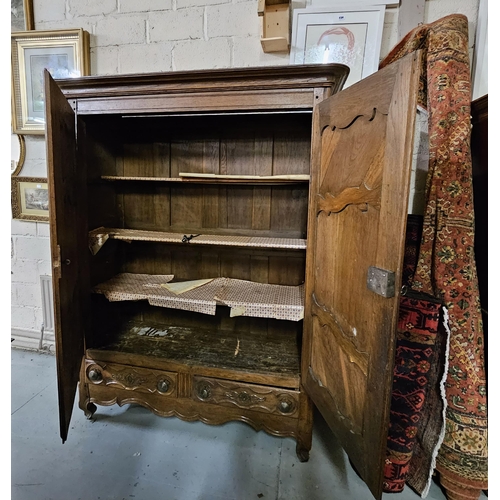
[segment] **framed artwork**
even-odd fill
[[[11,0],[11,32],[22,31],[34,30],[33,1],[34,0]]]
[[[68,30],[19,32],[11,34],[12,94],[12,124],[14,133],[21,134],[45,134],[44,96],[43,85],[43,72],[46,67],[54,78],[75,78],[90,74],[90,60],[89,33],[81,29]]]
[[[401,0],[351,0],[348,4],[352,7],[358,5],[364,7],[371,5],[399,6]],[[329,7],[331,11],[331,8],[336,9],[338,5],[345,7],[346,3],[345,0],[310,0],[309,6],[314,8],[317,7]]]
[[[18,175],[22,168],[23,167],[26,154],[26,149],[24,136],[16,134],[11,134],[11,175],[14,176]]]
[[[362,6],[354,4],[350,6],[345,5],[330,7],[295,9],[293,16],[292,39],[290,64],[310,64],[341,63],[349,66],[350,72],[344,87],[345,88],[377,71],[379,63],[380,52],[385,10],[385,5]]]
[[[49,200],[47,179],[43,178],[23,177],[11,177],[11,190],[12,218],[17,219],[42,222],[49,222]]]

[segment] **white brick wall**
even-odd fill
[[[168,71],[172,69],[172,51],[174,46],[172,42],[164,42],[162,43],[157,43],[130,45],[123,45],[116,48],[117,56],[116,60],[121,70],[121,74],[132,73],[139,73],[163,71]]]
[[[149,38],[150,42],[178,41],[198,39],[204,38],[204,17],[205,9],[200,7],[192,7],[188,9],[182,9],[149,14]]]
[[[118,10],[120,13],[135,12],[144,12],[161,11],[168,10],[172,9],[172,0],[141,0],[140,2],[136,0],[119,0],[118,5]]]
[[[241,37],[250,36],[254,37],[256,43],[260,43],[258,39],[259,35],[259,20],[257,15],[256,2],[252,1],[242,2],[242,3],[211,6],[206,7],[207,13],[207,38],[235,36]]]
[[[95,39],[99,41],[99,46],[133,44],[146,43],[146,19],[144,15],[132,14],[118,14],[116,15],[108,15],[96,22],[94,26],[94,31]]]
[[[33,0],[36,30],[84,28],[91,34],[91,74],[101,75],[163,71],[289,64],[289,54],[267,54],[262,51],[259,39],[259,25],[256,0]],[[42,319],[39,278],[41,274],[51,274],[50,259],[49,228],[47,224],[12,220],[12,267],[11,317],[12,331],[30,341],[19,341],[17,345],[37,345]],[[426,0],[425,22],[429,22],[451,13],[465,13],[469,19],[469,34],[471,51],[473,46],[479,0]],[[21,176],[46,177],[45,141],[42,136],[26,136],[26,160]],[[397,41],[398,8],[387,8],[385,19],[381,56],[385,56]],[[293,0],[292,5],[298,8],[310,4],[310,0]]]
[[[11,229],[12,238],[11,261],[11,320],[12,336],[16,341],[12,344],[24,347],[29,347],[31,341],[34,347],[38,346],[34,332],[40,333],[43,320],[40,283],[40,274],[51,274],[50,244],[48,235],[49,227],[48,223],[39,223],[16,220],[12,220]],[[28,343],[25,337],[32,338]]]
[[[173,51],[173,61],[172,68],[175,70],[190,70],[199,69],[205,67],[209,64],[211,68],[221,68],[231,66],[231,58],[232,42],[231,38],[222,37],[206,40],[195,40],[181,41],[176,44]]]
[[[87,16],[104,16],[117,11],[117,4],[116,0],[67,0],[67,17],[71,18]],[[34,1],[35,5],[38,2]],[[36,23],[36,16],[35,21]]]

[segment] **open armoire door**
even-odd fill
[[[314,113],[311,176],[309,201],[308,238],[302,379],[305,388],[375,497],[381,498],[392,383],[395,340],[401,280],[417,98],[421,62],[419,53],[414,53],[318,104]]]
[[[80,250],[86,248],[88,231],[84,206],[86,183],[84,169],[79,168],[76,151],[77,124],[75,112],[47,70],[45,70],[46,125],[47,131],[47,153],[52,267],[54,303],[60,426],[60,434],[63,442],[66,440],[79,377],[79,371],[84,351],[84,341],[88,318],[83,312],[89,310],[87,306],[89,285],[87,255]]]

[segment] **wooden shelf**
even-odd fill
[[[298,321],[304,318],[304,285],[291,286],[257,283],[249,281],[227,278],[215,278],[209,282],[180,294],[169,291],[164,285],[170,284],[174,277],[173,275],[157,275],[122,273],[109,280],[94,287],[92,292],[102,294],[110,301],[147,300],[152,306],[157,306],[215,315],[217,306],[227,306],[231,308],[230,317],[243,316]]]
[[[101,179],[109,181],[128,181],[153,182],[195,184],[226,184],[267,185],[277,185],[300,184],[309,183],[309,175],[299,175],[291,177],[287,176],[232,176],[228,175],[224,176],[204,176],[192,175],[194,176],[173,177],[175,178],[165,177],[157,177],[147,176],[143,177],[137,176],[101,176]]]
[[[111,181],[144,181],[165,182],[169,182],[176,183],[184,181],[180,178],[155,177],[150,177],[152,176],[147,177],[129,176],[101,176],[101,179]]]
[[[240,371],[248,382],[262,382],[261,378],[254,380],[255,376],[269,375],[278,378],[277,383],[298,388],[300,373],[300,354],[296,336],[285,333],[275,332],[271,338],[267,333],[219,330],[215,328],[183,327],[142,321],[134,318],[117,328],[113,328],[104,334],[107,339],[106,343],[98,349],[91,349],[91,358],[115,361],[128,361],[127,355],[133,355],[135,361],[138,356],[186,365]]]
[[[112,239],[126,241],[138,241],[161,242],[172,244],[219,246],[242,247],[246,248],[267,249],[296,250],[306,250],[306,240],[297,238],[284,238],[262,237],[243,236],[223,235],[201,235],[194,237],[187,242],[183,241],[186,236],[190,238],[191,234],[114,228],[106,228],[102,227],[94,230],[89,233],[89,247],[94,255],[96,254],[108,239]]]

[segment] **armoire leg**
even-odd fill
[[[90,402],[90,398],[88,390],[86,384],[79,382],[79,407],[85,414],[86,418],[90,420],[97,409],[97,407],[94,403]]]
[[[306,462],[309,460],[310,452],[310,446],[309,448],[303,447],[305,446],[297,442],[296,449],[296,453],[298,458],[300,462]]]
[[[88,402],[83,406],[85,407],[80,406],[84,413],[87,419],[90,420],[97,409],[97,406],[94,404],[90,402]]]
[[[307,462],[309,459],[309,455],[312,444],[313,412],[313,407],[312,402],[302,388],[301,389],[299,400],[299,416],[297,428],[297,438],[296,453],[300,462]]]

